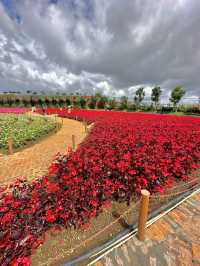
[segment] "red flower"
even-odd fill
[[[49,168],[48,174],[50,175],[48,176],[52,176],[56,174],[59,168],[57,164],[55,163],[53,163]]]
[[[20,207],[22,203],[20,201],[16,201],[12,203],[12,206],[14,209]]]
[[[30,261],[29,257],[20,257],[16,259],[11,262],[11,266],[30,266]]]
[[[108,207],[111,200],[129,201],[131,196],[140,193],[143,188],[149,189],[151,193],[163,193],[168,186],[172,186],[174,181],[185,181],[200,165],[200,118],[134,113],[82,110],[74,110],[70,113],[65,109],[48,108],[45,112],[51,114],[56,113],[63,117],[73,118],[77,117],[79,121],[84,120],[89,124],[94,123],[89,135],[75,152],[70,151],[67,155],[57,156],[55,160],[50,167],[48,175],[30,182],[21,179],[11,185],[8,190],[0,187],[0,240],[1,254],[11,262],[15,256],[14,265],[26,265],[29,261],[26,256],[40,244],[39,240],[49,228],[49,224],[80,227],[98,214],[103,207]],[[6,265],[5,258],[0,263]]]
[[[4,225],[8,224],[13,220],[14,216],[14,214],[10,212],[9,212],[5,214],[4,214],[2,218],[0,218],[0,224]]]
[[[105,208],[109,208],[109,204],[110,206],[109,201],[105,201],[103,204],[104,209]]]
[[[89,204],[93,206],[93,207],[97,207],[98,206],[98,202],[95,200],[90,200]]]
[[[51,210],[46,210],[45,217],[45,219],[47,223],[51,223],[55,221],[56,219],[56,218],[53,211]]]
[[[136,170],[130,170],[127,172],[131,175],[135,175],[137,173]]]
[[[60,189],[58,184],[54,183],[52,183],[48,182],[46,185],[46,193],[55,193],[59,191],[59,189]]]

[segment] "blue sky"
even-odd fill
[[[15,1],[11,0],[0,0],[5,8],[6,11],[10,17],[18,22],[20,22],[21,18],[17,12],[16,11],[15,5]]]
[[[163,92],[162,100],[167,102],[172,88],[177,85],[183,85],[187,91],[186,97],[190,97],[191,101],[197,101],[200,94],[199,86],[200,82],[200,51],[199,47],[200,37],[199,27],[200,23],[200,1],[192,0],[179,0],[175,1],[169,0],[152,1],[146,0],[141,1],[133,0],[71,0],[67,1],[61,0],[44,0],[24,1],[0,0],[0,89],[45,91],[76,92],[84,94],[90,94],[98,92],[111,96],[119,97],[125,95],[133,97],[136,89],[140,86],[145,87],[147,97],[151,95],[151,88],[156,85],[161,85]]]

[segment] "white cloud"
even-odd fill
[[[187,89],[187,96],[198,96],[200,80],[199,72],[200,62],[199,41],[200,43],[199,18],[200,2],[195,0],[180,0],[175,3],[171,0],[149,1],[126,0],[122,1],[110,0],[88,0],[70,1],[58,0],[56,4],[50,4],[48,0],[27,1],[13,1],[12,12],[20,17],[20,24],[14,17],[10,17],[9,11],[0,1],[0,89],[11,88],[16,90],[29,88],[35,90],[47,89],[54,90],[78,91],[87,94],[99,91],[105,94],[119,97],[125,95],[132,97],[137,87],[145,86],[146,96],[150,96],[152,86],[159,85],[163,88],[163,98],[167,98],[171,88],[177,85],[184,85]]]

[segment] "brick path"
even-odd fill
[[[67,147],[72,146],[72,134],[75,135],[76,144],[80,143],[85,137],[84,128],[82,123],[74,120],[67,119],[63,119],[63,124],[61,129],[56,133],[21,151],[9,156],[4,156],[0,157],[0,184],[9,182],[17,177],[23,176],[31,179],[36,176],[40,176],[46,172],[55,155],[59,152],[62,154],[66,152]]]
[[[200,193],[194,195],[163,217],[157,221],[147,229],[147,239],[143,242],[138,241],[136,237],[134,237],[121,246],[113,250],[93,266],[150,266],[200,266]]]

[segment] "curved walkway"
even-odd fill
[[[0,184],[9,182],[13,180],[18,177],[25,177],[29,180],[36,176],[40,176],[46,173],[49,166],[55,157],[57,153],[64,154],[69,146],[72,147],[72,135],[75,135],[75,141],[76,145],[82,142],[86,135],[84,127],[82,123],[74,120],[67,119],[63,119],[63,124],[60,130],[56,133],[21,151],[17,152],[12,155],[0,157]]]
[[[129,240],[121,246],[115,249],[114,249],[99,261],[92,266],[200,266],[200,193],[197,193],[188,199],[157,221],[147,229],[147,236],[145,241],[141,242],[135,237]]]

